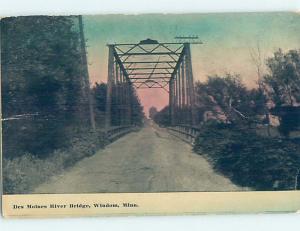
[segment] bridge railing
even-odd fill
[[[191,144],[194,144],[196,138],[199,134],[200,130],[200,128],[194,126],[186,125],[174,125],[176,126],[168,127],[168,131],[175,136]]]
[[[137,131],[138,129],[138,127],[133,125],[123,125],[125,126],[120,126],[112,127],[106,130],[105,131],[105,135],[107,139],[111,142],[112,142],[117,139],[125,135],[130,132]]]

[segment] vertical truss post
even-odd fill
[[[119,103],[120,99],[119,88],[120,87],[119,84],[119,70],[117,62],[115,60],[115,97],[116,115],[117,113],[116,117],[118,118],[118,121],[120,121],[120,101]]]
[[[175,72],[174,79],[174,113],[175,111],[174,116],[174,122],[177,123],[177,119],[178,103],[178,90],[177,77]]]
[[[184,72],[186,84],[186,95],[187,107],[190,108],[190,92],[189,88],[190,86],[189,82],[190,82],[188,77],[188,73],[186,61],[186,56],[184,56],[184,63],[185,65]]]
[[[176,74],[177,88],[177,93],[178,91],[177,96],[177,106],[179,110],[180,108],[180,99],[181,95],[180,88],[180,78],[177,72]]]
[[[196,123],[196,119],[195,102],[195,94],[193,78],[192,65],[191,56],[190,45],[189,43],[185,43],[184,46],[185,46],[186,58],[186,71],[188,83],[189,86],[188,87],[190,101],[191,115],[191,121],[193,125]]]
[[[187,113],[188,119],[189,121],[187,122],[191,123],[192,119],[191,106],[191,100],[190,83],[189,72],[188,68],[188,64],[186,56],[186,52],[185,53],[184,59],[185,61],[185,71],[186,85],[187,97],[186,95],[187,99],[187,103],[188,115]],[[186,51],[186,49],[184,50]]]
[[[118,92],[119,96],[118,103],[118,110],[119,108],[118,113],[119,113],[118,120],[118,124],[119,126],[122,122],[122,107],[123,103],[122,90],[122,86],[123,88],[122,83],[123,85],[122,80],[122,72],[119,68],[119,81]]]
[[[121,72],[121,92],[120,96],[121,100],[121,118],[120,123],[121,125],[125,124],[125,109],[124,105],[126,104],[125,93],[126,90],[124,85],[125,83],[124,78],[124,74],[125,73]]]
[[[128,124],[128,109],[127,107],[129,103],[128,100],[129,102],[129,96],[128,98],[129,92],[127,80],[125,74],[124,76],[124,106],[123,104],[124,112],[124,125]]]
[[[182,123],[182,89],[181,78],[182,80],[180,69],[180,65],[179,65],[177,74],[178,80],[178,93],[179,91],[178,97],[179,101],[178,99],[178,113],[177,111],[178,117],[178,123]]]
[[[181,109],[182,105],[182,90],[181,77],[180,66],[179,66],[177,75],[178,79],[178,85],[179,95],[179,99],[178,103],[179,105],[179,109]]]
[[[123,74],[120,68],[119,72],[120,76],[119,77],[119,101],[118,99],[119,103],[119,116],[118,125],[121,125],[123,122],[123,99],[124,101],[123,94]]]
[[[124,60],[123,62],[120,57],[121,56],[125,54],[123,53],[119,55],[116,49],[120,50],[117,46],[119,45],[114,44],[113,47],[113,52],[114,58],[120,70],[120,87],[119,96],[121,103],[120,107],[121,111],[120,116],[121,114],[120,124],[131,124],[131,120],[132,120],[131,116],[132,112],[132,91],[131,82],[125,66],[123,64]]]
[[[122,73],[120,69],[120,67],[118,64],[118,100],[117,98],[118,106],[118,125],[122,124],[121,123],[122,117]]]
[[[174,95],[175,91],[173,90],[175,90],[174,85],[174,79],[171,79],[169,83],[169,111],[171,126],[174,126],[175,124],[175,119],[174,117],[175,113],[174,108],[174,97],[175,99]]]
[[[132,99],[132,90],[130,82],[127,80],[126,79],[127,93],[127,102],[126,106],[127,112],[127,121],[126,121],[129,126],[131,123],[131,117],[132,109],[131,111],[132,107],[131,109],[132,105],[131,103]]]
[[[182,75],[185,77],[183,78],[184,84],[184,93],[185,91],[184,98],[185,98],[184,101],[185,101],[184,104],[185,107],[184,112],[184,122],[186,123],[188,122],[188,118],[186,118],[190,115],[187,112],[188,107],[189,109],[189,95],[188,97],[189,92],[187,88],[188,88],[188,82],[186,76],[187,76],[186,73],[185,56],[183,56],[182,61]]]
[[[109,45],[108,64],[108,74],[107,85],[106,104],[105,124],[105,128],[108,129],[111,125],[111,112],[112,94],[112,90],[113,86],[115,79],[114,81],[115,76],[114,75],[114,51],[113,53],[114,48],[113,45]]]
[[[185,83],[186,79],[185,81],[184,70],[184,60],[183,58],[180,66],[181,75],[182,85],[182,106],[181,115],[182,121],[180,122],[185,123],[186,123],[186,115],[185,110],[186,112],[186,107],[185,94],[186,96],[185,88],[186,84]]]
[[[125,106],[127,102],[126,95],[126,84],[125,86],[126,82],[125,84],[124,72],[122,75],[122,123],[120,124],[125,125],[126,123],[126,110]]]
[[[186,92],[185,86],[186,84],[185,83],[184,68],[184,59],[183,59],[181,65],[181,70],[180,68],[181,72],[182,79],[181,77],[182,81],[182,108],[184,109],[186,104],[186,100],[185,97],[186,93],[185,90]]]

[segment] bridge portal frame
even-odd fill
[[[135,44],[124,43],[116,44],[108,44],[109,51],[108,58],[108,70],[106,110],[106,116],[105,120],[106,128],[111,127],[112,99],[114,94],[121,119],[121,124],[126,125],[131,124],[132,97],[133,87],[137,89],[154,88],[160,88],[169,93],[169,113],[171,125],[180,124],[183,117],[189,117],[190,124],[194,125],[196,116],[195,107],[195,95],[190,44],[203,44],[200,42],[168,43],[160,43],[155,40],[147,39]],[[158,60],[146,60],[142,58],[149,57],[155,57],[158,56]],[[160,57],[168,57],[169,59],[160,60]],[[138,61],[131,59],[139,57]]]

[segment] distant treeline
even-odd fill
[[[82,49],[82,37],[80,33],[79,17],[75,16],[64,17],[60,16],[30,16],[26,17],[14,17],[1,19],[1,56],[3,140],[3,153],[5,158],[11,158],[29,153],[40,158],[48,157],[56,149],[67,149],[73,142],[75,138],[85,133],[89,134],[91,129],[88,90],[92,96],[92,105],[94,109],[98,129],[103,127],[106,101],[106,84],[97,84],[90,89],[86,85],[85,79],[87,68],[84,58],[86,58],[85,49]],[[134,91],[132,95],[132,113],[135,124],[141,124],[143,119],[142,107]],[[114,125],[119,125],[120,121],[116,120],[117,113],[112,113]],[[111,110],[115,110],[118,105],[113,105]]]
[[[102,127],[104,126],[106,106],[106,95],[107,87],[106,83],[96,83],[92,88],[92,93],[94,101],[95,109],[96,122]],[[111,106],[112,104],[111,122],[112,126],[118,126],[127,123],[122,116],[128,108],[124,108],[122,104],[122,99],[116,95],[114,89],[113,92]],[[130,102],[131,100],[131,124],[140,126],[143,124],[144,116],[143,108],[135,90],[132,86],[130,88],[132,92]]]

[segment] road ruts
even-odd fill
[[[215,173],[209,163],[200,155],[193,153],[191,146],[177,138],[171,135],[163,129],[153,125],[145,127],[138,132],[131,133],[123,137],[99,151],[93,156],[83,159],[74,166],[65,171],[63,174],[53,177],[46,182],[35,189],[33,193],[90,193],[113,192],[162,192],[185,191],[242,191],[247,189],[236,186],[228,179],[221,175]]]

